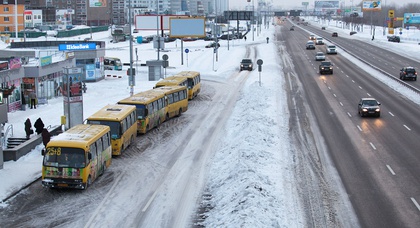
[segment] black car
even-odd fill
[[[294,26],[290,27],[290,31],[294,31],[294,27],[292,27]]]
[[[220,47],[220,43],[216,42],[213,42],[205,46],[205,48],[213,48],[217,46],[218,47]]]
[[[245,70],[247,70],[252,71],[253,67],[253,63],[251,59],[242,59],[242,61],[240,63],[240,71]]]
[[[237,36],[233,34],[224,34],[220,36],[219,39],[224,40],[228,40],[237,39]]]
[[[322,61],[320,65],[319,66],[319,73],[322,74],[326,73],[333,74],[333,64],[329,61]]]
[[[333,32],[332,35],[332,37],[338,37],[338,33],[337,32]]]
[[[377,99],[371,98],[361,98],[358,104],[358,112],[361,117],[368,116],[373,116],[380,117],[380,111],[381,113],[380,107],[381,103],[376,100]]]
[[[408,79],[416,81],[417,79],[417,73],[414,67],[403,67],[400,71],[400,79],[402,80],[406,80]]]
[[[400,40],[400,37],[398,36],[392,35],[394,36],[390,36],[386,37],[388,38],[388,41],[393,42],[398,42],[399,44]]]

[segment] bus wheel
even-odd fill
[[[91,184],[91,176],[89,175],[87,182],[85,184],[84,189],[86,190]]]
[[[182,109],[180,108],[179,110],[178,117],[180,117],[182,113]]]

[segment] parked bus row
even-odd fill
[[[133,143],[136,135],[144,134],[169,119],[180,115],[188,109],[188,101],[196,97],[201,88],[200,76],[199,72],[185,71],[178,74],[159,81],[153,89],[141,92],[127,98],[120,100],[117,104],[107,105],[86,119],[84,124],[77,125],[59,135],[52,138],[43,153],[42,185],[52,188],[68,188],[85,189],[111,165],[112,156],[119,156],[129,146]],[[169,79],[173,77],[177,79]]]

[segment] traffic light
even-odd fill
[[[388,17],[390,18],[394,18],[394,10],[389,10],[388,13]]]

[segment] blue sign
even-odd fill
[[[405,25],[410,24],[419,24],[420,22],[420,13],[404,13],[404,20],[403,22]]]
[[[74,44],[59,44],[59,51],[71,51],[88,50],[96,50],[96,44],[94,43],[78,43]]]
[[[189,49],[187,49],[189,48],[185,49],[185,53],[189,53]]]

